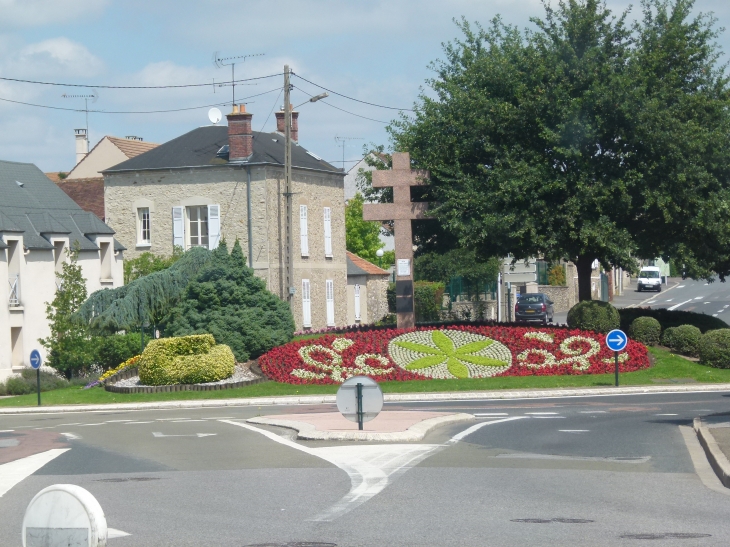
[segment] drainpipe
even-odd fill
[[[246,165],[247,175],[247,219],[248,241],[248,247],[249,267],[253,268],[253,256],[252,223],[252,214],[251,191],[251,175],[250,166]]]

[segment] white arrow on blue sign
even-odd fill
[[[35,349],[31,351],[30,356],[30,363],[32,368],[34,369],[38,369],[41,367],[42,363],[42,358],[40,352]]]
[[[623,350],[627,346],[628,338],[624,332],[619,329],[615,329],[606,334],[606,344],[609,349],[613,351],[619,351]]]

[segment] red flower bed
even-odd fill
[[[599,374],[614,372],[614,353],[605,346],[605,336],[587,331],[560,329],[537,329],[530,327],[472,326],[458,325],[410,330],[389,329],[339,334],[328,334],[316,339],[293,342],[276,348],[259,358],[259,365],[266,376],[276,381],[294,384],[337,384],[354,375],[366,375],[380,381],[465,377]],[[643,344],[630,340],[625,350],[620,353],[620,372],[630,372],[649,367],[648,351]]]

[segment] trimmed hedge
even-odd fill
[[[218,381],[230,377],[235,371],[235,358],[230,348],[225,345],[215,345],[214,337],[208,334],[170,338],[165,338],[151,341],[137,363],[141,381],[145,384],[154,386],[161,385],[188,384]]]
[[[698,356],[699,344],[702,337],[701,331],[696,327],[692,325],[683,325],[678,327],[669,327],[662,336],[662,343],[668,347],[683,355],[692,356]]]
[[[629,336],[633,339],[646,345],[656,345],[659,343],[661,335],[661,326],[658,320],[651,317],[639,317],[632,322],[629,331]]]
[[[730,368],[730,329],[726,328],[707,332],[701,337],[699,345],[699,355],[701,364],[708,365],[717,368]]]
[[[652,317],[659,321],[663,330],[673,327],[678,327],[682,325],[692,325],[698,328],[702,333],[712,330],[728,328],[728,324],[716,317],[700,313],[677,310],[641,308],[621,308],[619,312],[621,319],[621,328],[625,331],[630,328],[631,323],[637,318],[645,316]]]
[[[600,301],[581,301],[570,309],[567,316],[567,322],[570,328],[606,333],[614,329],[619,328],[620,322],[620,318],[618,310],[609,303]]]

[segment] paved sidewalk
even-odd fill
[[[707,425],[718,446],[725,456],[730,460],[730,423],[726,423],[722,424]]]
[[[659,393],[717,392],[730,392],[730,383],[717,384],[648,385],[640,386],[581,388],[564,388],[486,391],[384,394],[385,402],[409,402],[531,399],[606,396]],[[87,405],[65,405],[33,407],[0,407],[0,415],[102,411],[124,411],[137,410],[210,408],[236,406],[288,406],[322,404],[336,404],[336,395],[310,395],[308,396],[279,396],[231,399],[214,399],[107,404]]]

